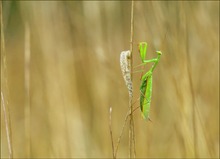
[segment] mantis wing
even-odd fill
[[[142,115],[144,119],[148,119],[149,117],[150,106],[152,94],[152,74],[150,74],[147,76],[143,79],[142,78],[142,83],[140,89],[141,93],[140,98],[140,105],[142,113]]]

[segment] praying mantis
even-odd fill
[[[157,58],[152,59],[148,60],[144,60],[146,59],[147,52],[147,48],[148,46],[146,42],[140,42],[138,46],[139,51],[142,62],[141,66],[142,65],[146,65],[148,63],[152,62],[154,63],[149,71],[144,74],[141,78],[140,93],[140,107],[142,114],[142,115],[145,120],[147,119],[151,121],[149,117],[150,107],[152,95],[152,81],[153,72],[159,61],[162,54],[162,52],[160,51],[156,51],[157,55],[158,55]],[[120,57],[120,63],[122,72],[126,85],[128,89],[129,95],[131,97],[133,96],[133,92],[131,76],[130,65],[131,60],[130,57],[131,53],[129,49],[128,51],[122,51]]]
[[[154,62],[154,63],[149,71],[144,74],[141,79],[140,92],[140,107],[142,114],[143,117],[146,121],[146,119],[150,120],[149,116],[150,106],[152,95],[152,77],[153,72],[159,61],[162,54],[162,52],[160,51],[156,51],[157,55],[157,58],[152,59],[148,60],[145,60],[147,53],[147,48],[148,46],[146,42],[140,42],[138,48],[139,46],[139,51],[142,62],[141,66],[142,65],[146,65],[147,63]]]

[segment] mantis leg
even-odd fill
[[[153,59],[147,60],[143,60],[143,62],[144,64],[152,62],[156,62],[158,59],[159,58],[155,58]]]
[[[157,65],[160,59],[160,57],[162,54],[162,52],[160,51],[156,51],[157,55],[158,54],[157,58],[152,59],[148,60],[142,60],[143,64],[142,62],[142,65],[146,65],[147,63],[154,62],[154,63],[151,68],[150,71],[153,72],[153,71]],[[141,75],[142,78],[143,74],[143,72]]]

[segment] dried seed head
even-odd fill
[[[121,69],[126,85],[128,89],[129,96],[132,97],[133,95],[133,90],[131,76],[131,70],[130,72],[131,68],[130,69],[131,61],[131,57],[130,59],[131,54],[130,50],[126,51],[122,51],[120,55],[120,63]]]

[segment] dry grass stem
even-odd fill
[[[109,112],[109,125],[111,140],[112,148],[112,152],[113,158],[117,158],[115,156],[114,143],[113,139],[112,126],[112,107],[110,107]]]
[[[114,155],[116,159],[117,155],[117,154],[120,142],[124,131],[124,129],[126,125],[128,118],[130,115],[130,109],[126,115],[123,126],[122,127],[120,134],[118,138],[117,143],[115,150],[115,155]]]
[[[4,29],[3,18],[3,1],[0,2],[0,6],[1,30],[1,78],[4,77],[4,80],[2,80],[1,85],[1,98],[3,111],[4,117],[5,126],[6,130],[7,144],[8,144],[9,158],[13,158],[13,153],[12,140],[11,125],[11,121],[9,108],[8,99],[8,92],[9,92],[8,88],[8,84],[7,77],[8,79],[7,72],[7,64],[6,60],[5,45]],[[2,65],[3,63],[3,67]]]
[[[1,93],[2,106],[3,110],[4,118],[6,130],[7,141],[8,145],[9,154],[9,158],[13,158],[12,143],[11,139],[10,135],[11,137],[10,132],[10,128],[8,119],[7,115],[5,102],[4,100],[4,96],[2,92]]]
[[[132,158],[132,150],[134,153],[134,157],[136,157],[135,148],[135,140],[134,127],[133,112],[132,113],[133,107],[132,103],[133,97],[129,97],[130,116],[130,120],[129,133],[129,158]],[[134,1],[132,0],[131,5],[131,27],[130,38],[130,42],[131,62],[130,69],[131,67],[131,72],[133,72],[133,44],[134,28]],[[132,82],[132,77],[133,77],[131,73],[131,80]]]

